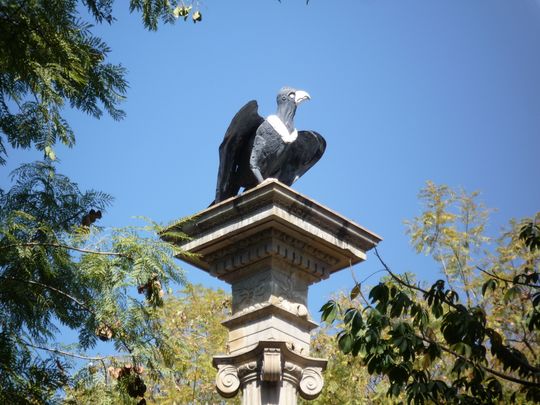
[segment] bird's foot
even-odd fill
[[[276,182],[280,181],[276,178],[270,177],[265,179],[259,184],[264,184],[272,182]]]

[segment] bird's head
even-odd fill
[[[278,106],[282,104],[291,104],[295,106],[299,105],[303,101],[310,99],[310,95],[306,92],[301,90],[297,90],[293,88],[289,87],[283,87],[279,92],[277,96],[277,100]]]

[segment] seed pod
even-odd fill
[[[96,373],[98,368],[95,364],[91,362],[91,363],[88,364],[88,369],[91,374],[95,374]]]
[[[101,324],[96,328],[95,333],[98,338],[103,341],[107,341],[111,339],[114,335],[113,331],[109,326],[104,324]]]
[[[120,376],[121,370],[123,369],[119,368],[118,368],[111,366],[107,369],[108,371],[108,372],[114,379],[118,379]]]

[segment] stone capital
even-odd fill
[[[284,389],[276,404],[283,405],[295,404],[297,393],[306,399],[315,399],[320,393],[324,384],[322,373],[326,369],[327,360],[313,358],[301,355],[291,350],[288,344],[282,341],[261,341],[252,349],[241,354],[226,356],[215,356],[213,362],[218,371],[216,379],[216,386],[220,394],[227,398],[234,396],[241,387],[245,398],[250,398],[242,403],[248,405],[266,404],[265,399],[271,397],[278,386]]]

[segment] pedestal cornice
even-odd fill
[[[379,236],[363,227],[284,185],[276,180],[269,179],[258,186],[239,195],[212,206],[194,215],[190,221],[173,224],[163,231],[163,235],[172,230],[182,231],[192,239],[178,246],[183,250],[199,256],[177,256],[181,259],[212,274],[213,260],[220,255],[234,254],[242,244],[249,245],[264,231],[272,229],[290,238],[294,245],[301,246],[302,252],[319,258],[326,257],[328,261],[326,278],[330,274],[366,259],[365,253],[382,240]],[[285,252],[275,252],[283,256],[288,257]],[[302,261],[297,256],[291,260]],[[229,263],[233,267],[241,264]],[[224,275],[214,274],[222,279]]]

